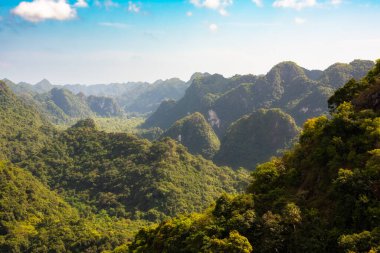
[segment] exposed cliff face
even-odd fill
[[[309,71],[292,62],[283,62],[274,66],[265,76],[257,76],[247,75],[228,78],[215,74],[195,77],[183,98],[164,111],[161,108],[151,115],[143,127],[159,127],[165,130],[177,120],[195,112],[200,112],[207,118],[210,110],[218,116],[219,124],[213,127],[219,138],[223,137],[231,123],[243,116],[261,108],[280,108],[293,117],[298,125],[302,125],[306,119],[329,113],[326,101],[333,93],[336,88],[340,87],[351,78],[361,79],[373,66],[374,62],[357,60],[347,64],[334,64],[324,71]]]

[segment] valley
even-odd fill
[[[308,70],[292,62],[280,62],[265,75],[238,75],[228,78],[218,74],[196,73],[186,82],[176,78],[150,83],[128,83],[87,85],[54,85],[45,79],[34,85],[23,82],[16,84],[5,78],[0,84],[0,252],[257,252],[320,252],[377,252],[380,248],[380,200],[379,196],[380,164],[379,156],[380,132],[379,103],[380,61],[355,60],[348,64],[336,63],[324,70]]]

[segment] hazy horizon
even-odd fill
[[[230,75],[225,75],[222,73],[212,73],[205,71],[204,72],[198,71],[190,74],[188,78],[182,78],[175,76],[164,78],[160,78],[149,81],[147,80],[127,80],[119,82],[115,82],[93,83],[80,83],[76,82],[72,83],[56,83],[49,79],[45,77],[39,80],[35,81],[22,80],[18,81],[17,80],[13,80],[7,77],[0,77],[2,79],[7,79],[17,84],[22,82],[34,85],[44,80],[48,80],[51,84],[56,85],[86,85],[84,86],[97,85],[119,84],[138,83],[148,83],[152,84],[158,81],[163,81],[175,78],[177,78],[181,80],[186,82],[190,80],[191,76],[196,73],[207,73],[212,75],[215,74],[219,74],[225,77],[225,78],[229,78],[235,75],[246,75],[250,74],[257,75],[264,75],[268,73],[274,66],[282,62],[290,62],[288,61],[295,62],[293,61],[289,60],[285,60],[285,61],[278,62],[270,67],[266,72],[262,73],[237,73]],[[334,62],[323,68],[308,68],[299,64],[296,61],[295,63],[299,66],[304,68],[308,70],[319,70],[323,71],[327,69],[329,67],[334,64],[339,63],[347,64],[355,60],[369,60],[374,61],[377,59],[354,59],[347,62]]]
[[[235,74],[266,74],[273,65],[280,62],[290,60],[308,69],[325,69],[332,64],[338,62],[348,63],[355,59],[364,59],[375,60],[380,51],[380,34],[376,33],[376,22],[380,8],[380,2],[373,0],[364,1],[332,0],[198,0],[180,1],[70,0],[29,0],[25,1],[11,0],[0,5],[0,76],[16,82],[22,81],[35,83],[44,78],[55,84],[83,84],[118,83],[144,81],[150,82],[176,77],[187,81],[194,72],[218,73],[229,77]]]

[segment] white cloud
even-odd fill
[[[216,32],[218,30],[218,26],[215,24],[210,24],[209,26],[209,30],[212,32]]]
[[[74,7],[81,8],[87,8],[88,6],[88,2],[87,4],[86,0],[77,0],[77,1],[74,5]]]
[[[185,14],[189,17],[193,16],[193,13],[190,11],[189,11]]]
[[[333,5],[339,5],[344,1],[340,0],[330,0],[330,3]]]
[[[128,4],[128,11],[131,12],[137,13],[140,12],[140,6],[139,6],[131,1],[129,1]]]
[[[274,7],[288,8],[292,8],[298,10],[309,7],[313,7],[317,5],[317,1],[315,0],[276,0],[273,4]]]
[[[39,22],[50,19],[53,20],[68,20],[76,17],[76,11],[64,0],[34,0],[31,2],[22,2],[15,8],[11,12],[16,15],[28,21],[33,22]]]
[[[104,3],[103,3],[106,9],[109,9],[113,7],[119,7],[119,4],[116,2],[111,1],[113,0],[105,0]]]
[[[294,20],[294,23],[298,25],[302,25],[302,24],[306,23],[306,19],[298,17],[297,16]]]
[[[101,23],[97,23],[101,26],[116,28],[123,29],[128,28],[131,26],[125,23],[109,22],[99,22]]]
[[[206,8],[218,11],[222,16],[227,16],[228,14],[229,13],[225,9],[233,4],[233,0],[190,0],[190,3],[199,8]]]
[[[257,7],[263,7],[263,1],[261,0],[252,0],[253,3],[256,4]]]

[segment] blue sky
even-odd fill
[[[75,83],[83,83],[87,84],[134,81],[151,81],[173,77],[179,77],[187,81],[191,74],[198,71],[222,74],[226,76],[251,73],[256,74],[266,73],[273,65],[281,61],[290,60],[310,69],[323,69],[335,62],[349,62],[355,59],[380,59],[380,0],[368,0],[361,1],[349,0],[180,0],[176,1],[68,0],[28,0],[24,1],[0,0],[0,78],[8,78],[15,81],[26,81],[34,83],[45,77],[56,84]]]

